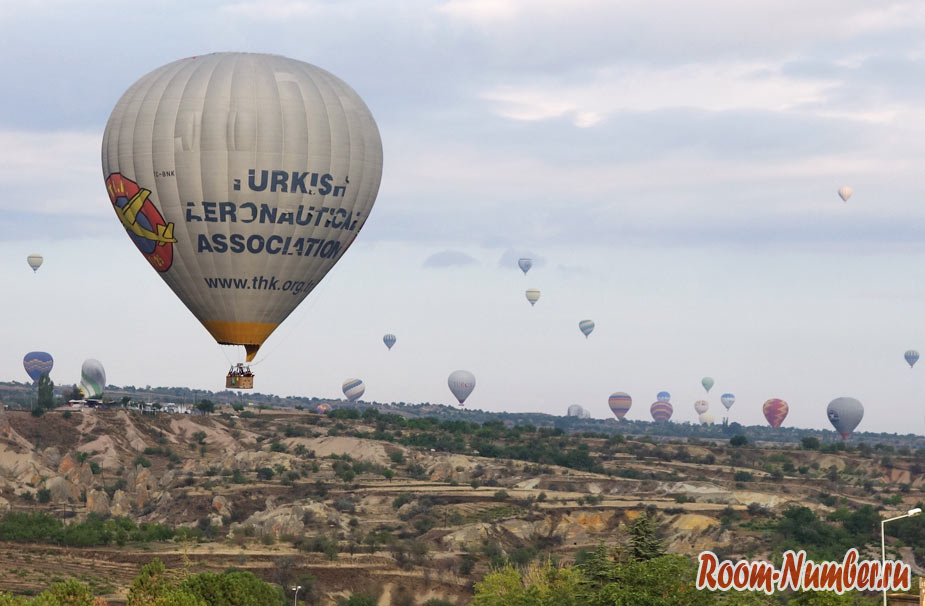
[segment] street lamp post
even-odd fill
[[[294,592],[294,606],[297,606],[297,597],[298,593],[302,588],[302,586],[296,586],[291,588]]]
[[[918,515],[922,512],[922,508],[915,508],[902,515],[887,519],[881,521],[881,542],[882,558],[881,563],[882,569],[885,568],[885,523]],[[883,606],[887,606],[887,598],[886,587],[884,587],[883,594]]]

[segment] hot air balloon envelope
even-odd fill
[[[694,405],[695,410],[698,414],[702,414],[708,411],[709,407],[709,402],[705,400],[697,400]]]
[[[847,186],[843,186],[838,190],[838,194],[845,203],[851,196],[853,192],[852,188]]]
[[[383,341],[386,346],[390,350],[396,342],[396,338],[394,334],[387,334],[383,337]]]
[[[448,387],[461,405],[462,405],[473,390],[475,386],[475,377],[471,372],[463,370],[458,370],[451,373],[448,378]]]
[[[328,404],[319,404],[316,408],[316,413],[321,414],[325,414],[329,412],[330,412],[331,408]]]
[[[710,425],[714,424],[715,420],[713,415],[709,413],[701,413],[698,418],[701,424]]]
[[[539,299],[540,297],[540,291],[537,289],[528,289],[525,294],[532,307]]]
[[[382,146],[375,120],[361,98],[344,81],[313,65],[276,55],[241,53],[216,53],[179,60],[154,70],[132,85],[115,106],[102,137],[102,169],[112,208],[132,241],[154,269],[219,343],[244,346],[250,362],[263,342],[306,297],[348,249],[369,216],[381,180]]]
[[[596,324],[591,320],[583,320],[579,322],[579,329],[587,338],[594,329]]]
[[[665,391],[662,391],[657,394],[657,401],[662,402],[669,402],[671,397],[669,392]]]
[[[518,261],[518,265],[525,275],[531,268],[533,263],[531,258],[520,258]]]
[[[668,402],[663,402],[655,401],[650,407],[650,414],[655,422],[668,422],[673,414],[673,406]]]
[[[27,353],[24,357],[23,362],[25,370],[33,382],[37,382],[42,374],[49,374],[53,367],[53,357],[48,353],[35,351]]]
[[[349,401],[353,402],[359,399],[365,391],[365,385],[362,380],[356,379],[348,379],[343,383],[342,388],[343,392]]]
[[[728,411],[735,402],[735,395],[730,393],[726,393],[721,396],[721,402]]]
[[[713,385],[714,385],[714,381],[713,378],[709,377],[704,377],[701,382],[706,392],[709,392]]]
[[[616,392],[611,394],[608,400],[608,406],[617,419],[622,420],[631,407],[632,405],[632,400],[629,394],[622,392]]]
[[[38,269],[43,263],[43,256],[39,254],[30,254],[27,258],[28,265],[32,268],[35,273]]]
[[[762,407],[764,415],[769,424],[774,428],[779,428],[789,412],[789,405],[784,401],[776,398],[767,400]]]
[[[919,360],[919,353],[915,350],[909,350],[905,352],[904,357],[907,363],[909,364],[910,368],[914,367],[915,363]]]
[[[92,359],[87,359],[82,365],[80,382],[78,386],[85,398],[98,398],[102,393],[106,383],[105,371],[102,365],[98,360]]]
[[[827,415],[830,421],[843,439],[847,440],[850,435],[862,420],[864,412],[863,406],[857,399],[848,397],[840,397],[831,401],[827,408]]]

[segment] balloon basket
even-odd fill
[[[226,376],[226,388],[231,389],[253,389],[254,374],[250,371],[249,367],[245,367],[243,364],[239,364],[230,370]]]

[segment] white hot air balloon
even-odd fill
[[[852,187],[845,186],[838,189],[838,194],[843,201],[846,203],[853,193]]]
[[[694,405],[695,410],[698,414],[702,414],[708,411],[709,407],[709,402],[705,400],[697,400]]]
[[[732,406],[735,402],[735,398],[734,394],[730,393],[724,393],[721,397],[721,402],[726,409],[728,411]]]
[[[474,376],[471,372],[464,370],[456,370],[449,375],[448,380],[448,384],[449,388],[460,404],[463,405],[465,401],[474,389],[476,381]]]
[[[533,263],[531,258],[520,258],[518,261],[518,266],[523,272],[525,276],[531,268]]]
[[[102,138],[102,170],[112,207],[132,241],[154,269],[219,343],[244,346],[250,362],[266,339],[307,296],[348,249],[370,214],[381,181],[382,145],[374,118],[358,94],[336,76],[316,66],[277,55],[242,53],[217,53],[179,60],[148,73],[130,87],[116,104]]]
[[[714,424],[715,420],[714,416],[707,412],[699,414],[699,419],[700,423],[706,425],[710,425]]]
[[[32,268],[35,273],[43,263],[43,256],[39,254],[36,253],[28,255],[27,260],[28,265]]]
[[[365,392],[365,385],[362,380],[353,378],[347,380],[342,384],[342,389],[345,396],[349,401],[354,402],[360,398]]]
[[[85,398],[96,398],[102,394],[106,384],[106,378],[105,371],[101,363],[95,359],[86,359],[82,365],[81,372],[81,379],[78,387],[83,394]]]
[[[530,303],[532,307],[535,303],[539,300],[540,296],[540,290],[532,288],[526,290],[525,294],[527,299]]]

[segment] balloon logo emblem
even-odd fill
[[[174,224],[166,222],[150,198],[151,192],[138,186],[137,184],[118,173],[113,173],[105,181],[113,207],[132,240],[152,266],[159,272],[165,272],[170,268],[173,258],[172,244],[177,242],[173,235]]]

